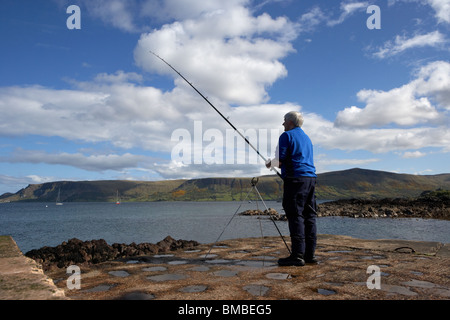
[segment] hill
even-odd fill
[[[78,182],[64,181],[30,185],[13,194],[8,192],[0,197],[0,202],[19,201],[32,201],[51,202],[55,201],[59,190],[61,190],[61,201],[66,202],[99,201],[97,202],[115,201],[118,190],[122,201],[223,201],[242,200],[247,194],[251,187],[251,178],[206,178],[204,179],[156,181],[82,181]],[[423,192],[440,188],[445,189],[450,189],[450,174],[430,175],[426,176],[403,174],[361,169],[346,170],[319,174],[316,194],[318,199],[329,200],[354,198],[363,199],[371,199],[405,197],[417,197]],[[283,184],[278,176],[264,176],[259,178],[258,189],[265,200],[281,200]]]

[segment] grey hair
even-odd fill
[[[304,120],[303,116],[300,112],[292,111],[288,113],[284,116],[285,121],[292,121],[296,127],[302,127]]]

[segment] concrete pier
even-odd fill
[[[450,300],[450,245],[437,242],[394,240],[366,240],[336,235],[319,235],[316,255],[319,261],[318,265],[307,265],[303,267],[279,267],[276,260],[289,254],[279,237],[237,239],[221,241],[206,255],[211,248],[211,244],[201,244],[192,250],[176,250],[165,254],[142,256],[96,264],[80,264],[81,276],[79,289],[67,288],[68,275],[65,268],[54,268],[44,274],[40,266],[22,254],[12,238],[7,236],[0,237],[0,299],[28,299],[117,300],[328,300]]]
[[[66,299],[65,295],[63,290],[56,287],[51,278],[45,275],[40,266],[35,261],[24,256],[11,236],[0,236],[0,300],[43,300]]]

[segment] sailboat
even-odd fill
[[[58,194],[56,201],[56,205],[59,206],[63,205],[62,201],[61,203],[60,194],[60,189],[59,187]]]
[[[119,205],[120,203],[119,193],[117,189],[116,202],[116,204]]]

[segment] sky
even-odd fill
[[[265,0],[2,0],[0,4],[0,193],[16,192],[30,184],[67,180],[144,180],[189,179],[209,177],[248,177],[273,174],[221,116],[170,68],[149,51],[155,52],[180,72],[267,158],[273,158],[285,113],[298,110],[305,118],[303,129],[313,141],[316,173],[349,169],[354,167],[400,173],[433,175],[449,172],[450,132],[450,0],[385,0],[379,1],[325,0],[313,1]]]

